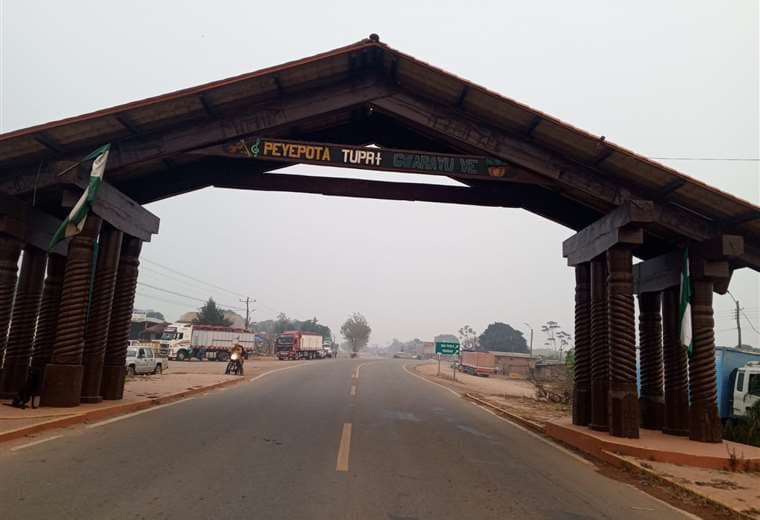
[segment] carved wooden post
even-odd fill
[[[5,352],[8,330],[10,320],[17,280],[18,262],[22,244],[15,239],[6,235],[0,234],[0,363],[2,362]]]
[[[595,430],[608,431],[609,358],[607,296],[607,266],[606,259],[603,255],[591,261],[591,357],[591,420],[590,427]]]
[[[101,388],[102,399],[111,400],[122,399],[125,379],[125,365],[131,319],[138,275],[139,259],[142,243],[138,238],[126,235],[123,239],[115,289],[110,323],[106,347]]]
[[[47,270],[35,335],[30,372],[41,382],[42,372],[45,366],[50,362],[55,342],[56,323],[58,315],[66,263],[66,258],[56,254],[50,254],[48,258]]]
[[[656,292],[639,294],[639,319],[641,395],[639,399],[642,428],[659,430],[663,427],[664,419],[663,374],[662,329],[662,319],[660,311],[660,293]]]
[[[713,295],[713,280],[708,277],[694,277],[693,282],[692,321],[693,329],[693,350],[689,362],[689,381],[691,401],[689,423],[689,437],[693,440],[705,442],[720,442],[722,437],[722,428],[717,406],[717,397],[713,309],[712,305]]]
[[[51,362],[45,367],[40,396],[40,406],[70,407],[79,405],[83,374],[82,357],[93,263],[93,247],[101,226],[101,219],[91,213],[87,218],[83,231],[71,239],[66,265],[57,324],[55,344]]]
[[[573,408],[573,424],[585,426],[591,422],[591,292],[591,268],[589,262],[579,264],[575,268],[576,283],[575,296],[575,356]]]
[[[96,403],[102,401],[100,392],[105,351],[111,315],[123,234],[105,222],[100,237],[100,247],[89,314],[85,341],[83,362],[84,370],[81,397],[81,402],[88,403]]]
[[[662,430],[667,434],[684,436],[689,434],[689,404],[688,381],[687,354],[686,350],[680,343],[680,326],[679,322],[680,288],[676,286],[663,290],[662,295],[663,339],[663,349],[665,380],[665,415]]]
[[[20,274],[13,308],[11,325],[6,347],[4,368],[0,382],[0,398],[7,399],[15,397],[25,384],[28,373],[29,361],[32,351],[32,346],[42,290],[47,257],[45,252],[27,244],[24,250]]]
[[[638,438],[640,419],[636,383],[636,360],[632,260],[631,247],[625,244],[616,244],[607,251],[608,277],[608,301],[610,361],[610,408],[609,431],[613,436]]]

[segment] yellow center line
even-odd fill
[[[336,471],[343,472],[347,472],[349,467],[349,459],[352,427],[352,423],[344,423],[339,446],[336,465]]]

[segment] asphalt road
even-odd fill
[[[111,422],[44,434],[37,445],[0,446],[0,517],[7,519],[389,519],[524,519],[630,518],[655,519],[686,518],[679,512],[633,488],[598,474],[594,466],[420,378],[404,370],[405,360],[322,360],[295,367],[240,385]]]

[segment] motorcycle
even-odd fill
[[[243,362],[241,354],[237,352],[233,352],[231,355],[224,374],[231,375],[244,375]]]

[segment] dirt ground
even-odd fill
[[[658,475],[722,504],[734,510],[739,511],[751,518],[760,519],[760,473],[738,472],[731,472],[685,466],[652,461],[645,461],[631,457],[623,457]]]
[[[437,362],[417,366],[416,371],[423,375],[445,380],[449,384],[463,393],[468,392],[476,394],[477,396],[498,406],[539,424],[568,415],[569,411],[569,405],[537,400],[535,387],[530,381],[515,379],[511,379],[501,376],[479,377],[457,372],[456,381],[452,381],[452,369],[447,365],[441,364],[441,375],[437,376]]]

